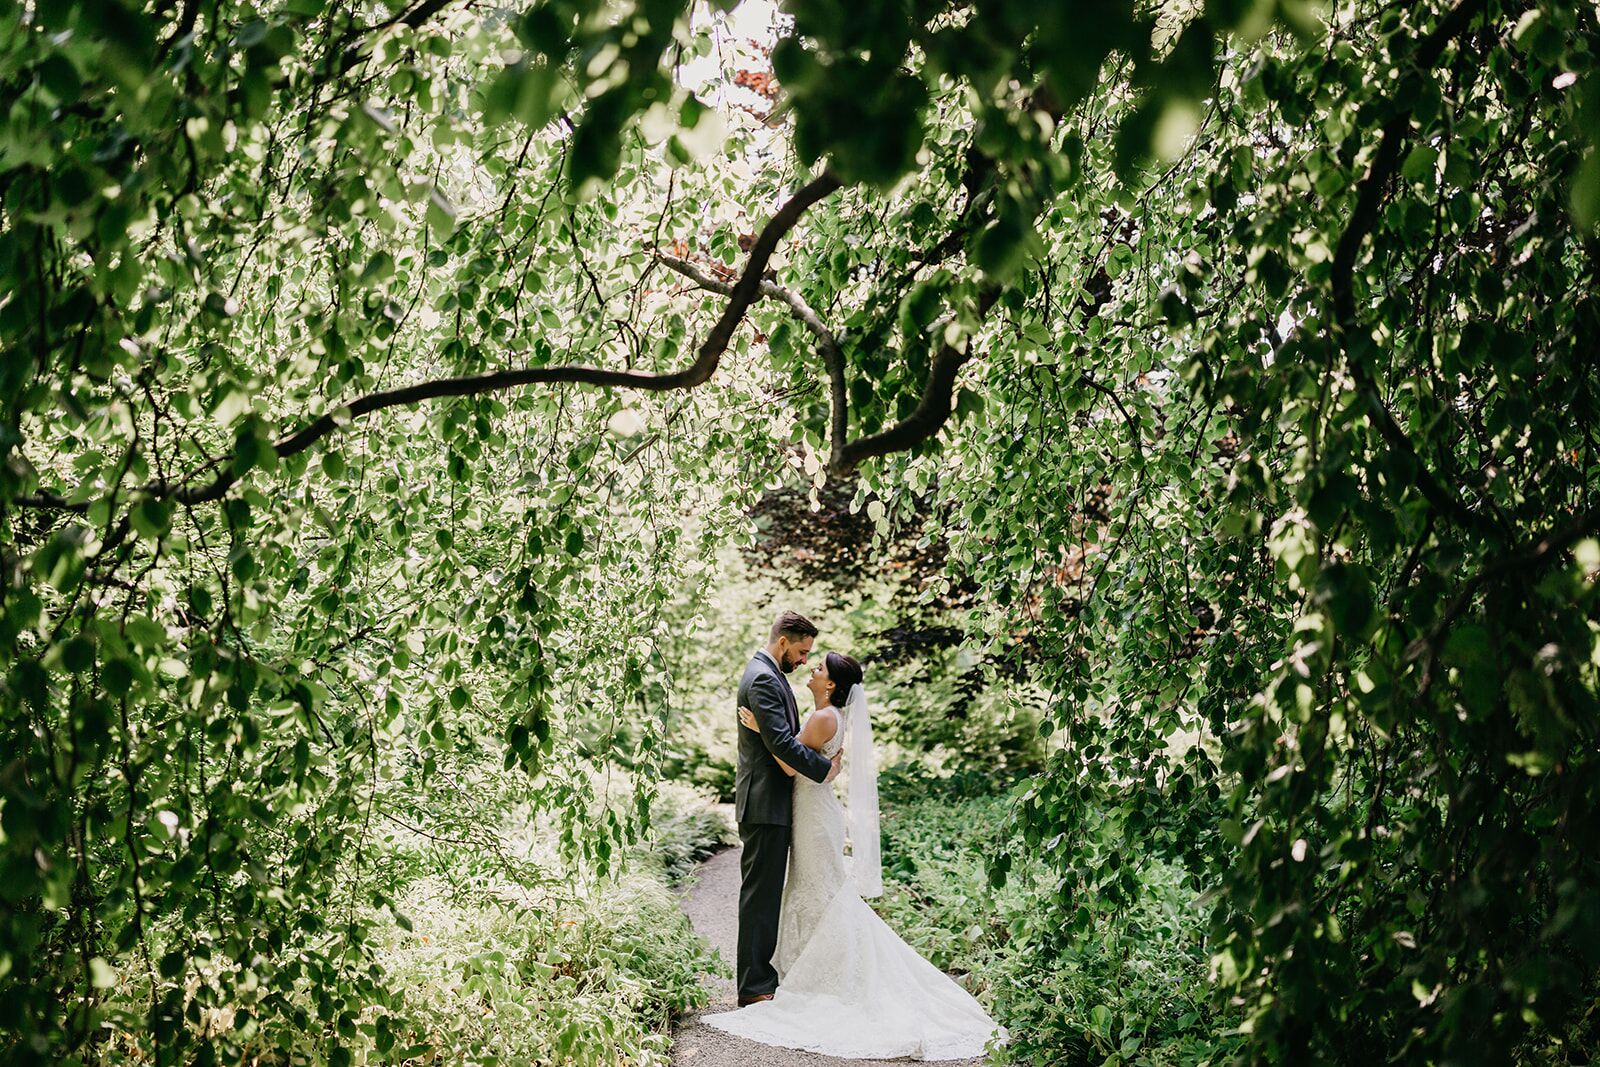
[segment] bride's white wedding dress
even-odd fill
[[[779,938],[774,962],[781,981],[773,999],[732,1011],[703,1017],[702,1021],[726,1032],[766,1044],[844,1058],[948,1060],[980,1056],[997,1026],[972,996],[902,941],[864,901],[848,870],[845,855],[845,814],[832,785],[794,776],[793,836],[780,916]],[[849,713],[865,715],[864,701],[850,712],[839,708],[840,726],[821,752],[830,759],[844,741]]]

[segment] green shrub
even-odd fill
[[[673,1019],[706,1002],[700,976],[724,969],[691,929],[668,885],[734,837],[725,810],[703,792],[669,781],[658,786],[650,802],[650,832],[628,851],[629,862],[612,877],[591,878],[573,870],[573,888],[550,889],[525,904],[510,903],[524,887],[468,881],[470,889],[438,876],[420,878],[408,888],[399,905],[412,929],[391,928],[378,958],[415,1024],[415,1038],[434,1048],[426,1062],[450,1064],[555,1063],[576,1065],[666,1064]]]
[[[558,902],[524,908],[459,899],[432,878],[417,882],[401,903],[413,929],[393,928],[377,955],[390,986],[400,994],[413,1029],[407,1041],[430,1046],[421,1061],[432,1064],[573,1064],[577,1065],[666,1064],[671,1019],[705,1003],[698,975],[716,966],[678,908],[674,897],[653,872],[634,872]]]
[[[651,827],[641,850],[659,860],[669,881],[676,885],[700,862],[720,849],[738,842],[730,810],[712,794],[678,782],[666,781],[660,784],[651,809]]]
[[[373,858],[374,878],[388,888],[392,909],[345,901],[360,937],[351,937],[341,971],[302,962],[292,996],[272,995],[247,973],[215,962],[195,964],[179,1007],[201,1062],[402,1063],[422,1065],[559,1064],[575,1067],[666,1065],[673,1019],[705,1002],[700,976],[726,970],[693,933],[669,884],[732,837],[727,815],[709,796],[685,786],[665,782],[650,798],[651,831],[627,850],[627,862],[602,876],[591,863],[561,850],[557,828],[514,800],[515,788],[489,773],[455,801],[496,822],[465,823],[441,834],[386,833]],[[138,1025],[150,985],[136,959],[118,970],[104,1014],[111,1024],[91,1061],[110,1067],[148,1056]],[[360,1011],[349,1010],[331,996],[359,981],[368,992]],[[169,931],[153,931],[159,959]],[[339,957],[324,938],[316,942],[324,956]],[[599,806],[591,814],[598,825],[612,823]],[[269,1019],[299,1020],[295,1026],[268,1025]]]
[[[1211,1003],[1203,936],[1204,919],[1176,868],[1160,861],[1143,864],[1137,901],[1114,914],[1091,899],[1081,902],[1091,917],[1089,936],[1067,936],[1038,904],[1042,897],[1061,894],[1063,885],[1047,884],[1045,872],[1007,822],[1010,796],[971,794],[982,782],[977,777],[941,779],[901,774],[888,776],[883,823],[885,893],[876,910],[933,964],[958,975],[1012,1035],[995,1062],[1040,1065],[1112,1063],[1194,1065],[1226,1059],[1240,1042],[1230,1031],[1237,1020],[1217,1014]],[[1002,854],[1017,857],[1000,887],[990,878],[994,858]]]
[[[731,803],[735,800],[736,770],[735,764],[725,757],[713,754],[704,744],[690,738],[674,738],[665,746],[660,758],[660,772],[664,779],[685,783],[708,791],[723,803]]]

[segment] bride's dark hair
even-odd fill
[[[839,652],[831,651],[824,657],[829,679],[836,685],[830,697],[830,702],[833,706],[842,708],[846,705],[851,688],[862,681],[863,675],[862,666],[854,659]]]

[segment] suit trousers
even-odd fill
[[[741,887],[739,900],[736,973],[738,995],[743,998],[775,992],[779,978],[772,962],[777,943],[782,896],[792,832],[789,825],[740,824],[739,832],[743,848],[741,859]]]

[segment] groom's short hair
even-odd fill
[[[797,641],[808,637],[815,638],[818,634],[818,627],[801,613],[786,610],[779,614],[773,624],[770,634],[770,641],[776,641],[781,635]]]

